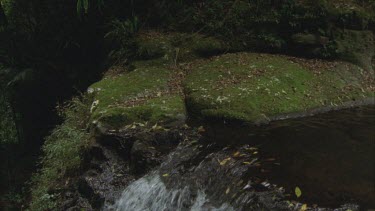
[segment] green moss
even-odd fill
[[[362,82],[361,69],[353,65],[342,63],[334,63],[334,67],[327,62],[327,67],[321,67],[312,63],[309,68],[306,60],[296,60],[294,63],[290,57],[259,54],[241,53],[239,54],[229,54],[214,58],[212,61],[201,61],[194,65],[193,71],[187,78],[186,84],[187,98],[189,109],[196,117],[235,119],[250,122],[254,122],[266,120],[270,117],[283,114],[305,111],[314,108],[327,105],[338,105],[353,98],[363,98],[373,93]]]
[[[174,76],[177,72],[155,61],[137,62],[134,64],[136,68],[134,71],[121,75],[115,78],[104,79],[90,87],[96,91],[96,99],[97,105],[94,109],[92,117],[93,121],[99,121],[113,127],[120,127],[135,122],[148,122],[155,123],[164,122],[164,123],[173,121],[179,118],[179,115],[185,115],[184,103],[182,98],[179,93],[178,87],[174,87],[171,85]]]
[[[168,80],[173,72],[166,67],[152,66],[152,64],[146,63],[140,64],[135,64],[136,69],[131,72],[120,75],[114,78],[106,78],[92,85],[91,88],[95,90],[97,95],[96,100],[100,100],[98,106],[96,110],[96,113],[108,108],[122,105],[130,100],[138,98],[147,98],[158,92],[168,89]]]
[[[135,122],[148,122],[152,124],[157,123],[161,123],[166,124],[174,121],[178,121],[181,115],[185,115],[184,107],[184,103],[181,97],[176,95],[161,97],[149,100],[143,104],[132,107],[118,107],[112,108],[105,110],[99,114],[97,114],[94,118],[98,119],[102,123],[117,128]]]

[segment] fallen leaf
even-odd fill
[[[226,164],[230,159],[231,161],[231,158],[227,158],[223,160],[218,163],[222,166]]]
[[[228,187],[225,193],[228,194],[230,192],[230,188]]]
[[[307,204],[303,204],[301,208],[300,207],[300,211],[306,211],[307,209]]]
[[[166,174],[161,175],[164,177],[168,177],[170,175],[166,173]]]
[[[302,193],[301,189],[297,186],[295,189],[295,194],[297,197],[298,199],[302,194]]]
[[[233,156],[234,157],[240,157],[240,151],[239,153],[238,151],[234,153]]]
[[[248,184],[242,189],[245,190],[251,189],[251,185],[249,184]]]

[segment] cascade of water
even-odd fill
[[[212,205],[203,191],[193,192],[189,187],[185,187],[182,189],[167,189],[157,172],[154,172],[134,182],[127,187],[122,194],[121,198],[117,201],[115,205],[111,207],[108,207],[104,210],[129,211],[143,211],[147,210],[152,211],[183,211],[187,210],[200,211],[229,211],[234,210],[231,206],[225,203],[218,208]]]

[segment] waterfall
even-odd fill
[[[156,171],[134,182],[127,187],[122,194],[121,198],[112,207],[108,207],[104,210],[127,211],[183,211],[187,210],[198,211],[229,211],[234,210],[231,206],[225,203],[218,208],[212,205],[203,190],[193,191],[187,186],[181,189],[167,189],[167,188]]]

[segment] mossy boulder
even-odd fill
[[[210,59],[197,62],[192,66],[192,72],[187,77],[185,86],[187,109],[193,116],[199,119],[213,119],[238,120],[249,123],[260,123],[270,121],[273,117],[291,113],[304,112],[314,108],[329,106],[340,106],[343,102],[365,99],[373,96],[373,87],[370,83],[374,80],[368,78],[368,74],[359,67],[348,63],[299,59],[291,57],[264,54],[246,53],[228,54]]]
[[[135,122],[150,123],[161,123],[170,124],[181,121],[185,116],[185,109],[183,100],[180,94],[179,88],[174,79],[178,76],[179,72],[164,65],[152,61],[148,62],[134,62],[135,70],[113,77],[106,78],[92,85],[90,89],[95,91],[96,95],[92,110],[92,120],[97,121],[110,127],[118,128],[125,125]]]

